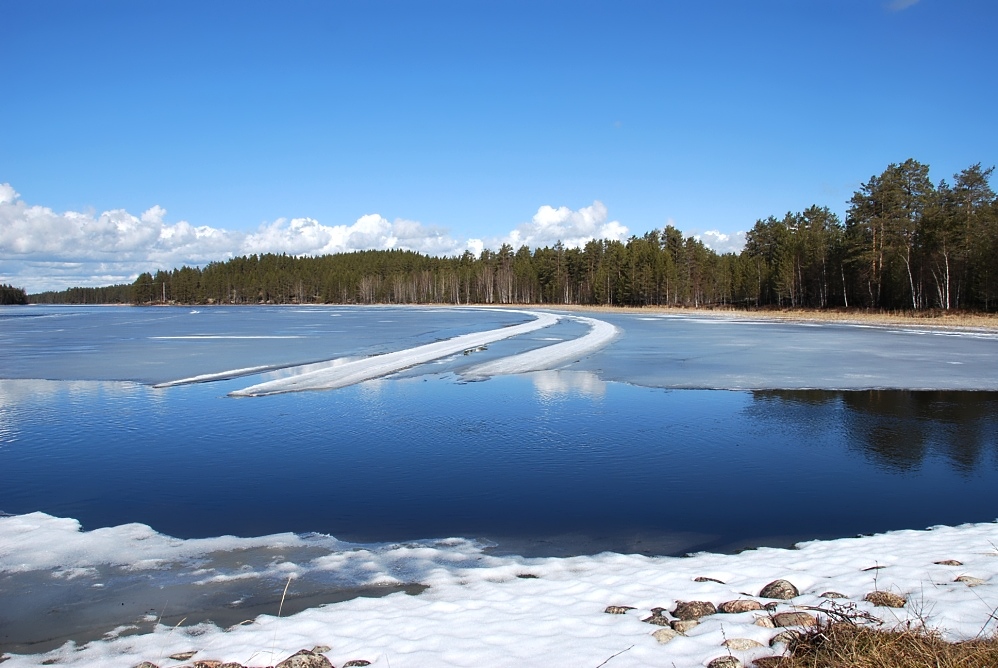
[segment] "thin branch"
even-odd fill
[[[611,660],[617,656],[624,653],[628,651],[634,647],[634,645],[629,647],[614,654],[609,657],[595,668],[601,668],[607,664]]]

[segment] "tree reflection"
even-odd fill
[[[795,414],[802,410],[842,410],[841,420],[851,447],[860,451],[878,467],[904,472],[918,468],[927,456],[935,455],[944,457],[953,468],[963,474],[969,474],[981,465],[989,445],[998,452],[998,392],[915,391],[893,390],[843,391],[809,390],[753,391],[754,401],[772,408],[774,403],[792,409]]]

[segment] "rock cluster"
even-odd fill
[[[686,634],[701,624],[703,619],[718,614],[736,615],[752,612],[758,613],[751,622],[757,626],[781,630],[770,639],[770,647],[787,645],[807,629],[819,623],[816,613],[821,613],[825,608],[796,605],[790,602],[801,594],[798,588],[787,579],[778,579],[760,588],[757,598],[771,600],[764,603],[754,598],[741,598],[718,603],[702,600],[677,600],[671,612],[662,607],[651,608],[650,615],[641,620],[647,623],[662,627],[651,634],[661,644],[666,644]],[[743,668],[743,663],[731,651],[750,651],[765,646],[752,638],[726,638],[722,645],[727,651],[726,655],[716,657],[707,664],[709,668]],[[885,591],[875,591],[866,595],[864,600],[876,606],[904,607],[906,600],[903,596]],[[623,615],[636,608],[631,606],[611,605],[604,609],[606,613]],[[826,591],[819,595],[829,601],[829,605],[839,605],[830,601],[849,598],[844,594],[833,591]],[[955,580],[974,587],[984,581],[968,576],[960,576]],[[759,657],[751,664],[760,667],[774,664],[773,657]],[[698,577],[695,581],[725,584],[716,578]]]
[[[324,654],[331,649],[327,646],[317,646],[310,650],[304,648],[277,664],[275,668],[335,668]],[[215,660],[206,659],[194,661],[188,668],[247,668],[241,664],[234,662],[223,662]],[[185,661],[194,657],[198,653],[197,649],[170,655],[169,658],[176,661]],[[341,668],[358,668],[371,665],[370,661],[362,659],[356,659],[345,662]],[[159,668],[156,664],[146,661],[137,664],[134,668]]]
[[[662,607],[651,608],[650,615],[641,620],[647,623],[663,627],[653,632],[653,637],[661,644],[667,644],[698,626],[703,618],[718,614],[740,614],[767,610],[769,614],[756,617],[755,624],[771,628],[799,626],[812,626],[818,622],[814,615],[797,610],[773,613],[779,604],[774,602],[765,604],[749,598],[724,601],[716,605],[712,601],[694,600],[689,601],[677,600],[674,608],[670,611]],[[724,640],[723,646],[729,654],[716,657],[708,663],[708,668],[743,668],[743,663],[730,651],[747,651],[765,646],[755,640],[735,637]],[[786,580],[777,580],[763,587],[759,597],[786,600],[799,595],[797,588]],[[634,608],[630,606],[610,605],[603,611],[610,614],[625,614]],[[786,643],[794,631],[785,631],[775,636],[771,644]],[[724,583],[714,578],[698,577],[694,581]]]
[[[856,610],[856,603],[848,601],[849,595],[834,591],[825,591],[818,596],[829,600],[816,607],[789,602],[800,595],[798,588],[787,579],[778,579],[763,586],[755,598],[750,593],[741,593],[746,597],[716,603],[705,600],[676,600],[672,610],[655,606],[642,621],[660,627],[651,634],[659,644],[666,644],[691,632],[707,618],[716,615],[738,615],[753,612],[758,614],[745,616],[742,623],[778,630],[769,640],[769,646],[780,650],[819,623],[818,614],[842,615],[843,611]],[[731,653],[758,650],[763,644],[751,638],[726,636],[721,646],[726,653],[709,661],[708,668],[744,668],[743,661]],[[274,668],[335,668],[324,654],[332,650],[325,645],[301,650],[277,664]],[[903,608],[907,603],[906,598],[898,593],[877,589],[863,596],[863,601],[878,607]],[[240,664],[196,659],[178,668],[246,668]],[[749,664],[757,668],[766,668],[779,665],[779,656],[757,656]],[[972,587],[988,584],[988,580],[968,575],[959,575],[952,581]],[[625,616],[636,607],[627,605],[612,604],[603,609],[606,614]],[[169,655],[171,660],[184,662],[192,660],[200,652],[192,650]],[[354,659],[342,664],[342,668],[356,668],[370,665],[370,660]],[[693,579],[700,583],[726,584],[717,578],[703,576]],[[860,609],[856,614],[857,619],[876,621],[874,617]],[[962,566],[961,562],[954,560],[933,562],[942,566]],[[143,662],[133,668],[159,668],[155,663]],[[862,570],[880,570],[888,567],[875,566]],[[846,604],[836,603],[838,599],[847,600]],[[756,599],[770,599],[764,603]],[[528,574],[517,577],[535,577]]]

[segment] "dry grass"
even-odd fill
[[[624,313],[630,312],[698,315],[715,315],[724,317],[794,321],[837,322],[939,328],[957,328],[998,330],[998,314],[979,313],[928,309],[919,311],[893,312],[853,309],[745,309],[730,307],[710,307],[698,308],[676,307],[640,307],[586,306],[543,304],[535,307],[557,310]],[[525,308],[520,304],[516,308]]]
[[[769,668],[998,668],[998,637],[953,643],[943,640],[938,634],[921,628],[886,631],[844,622],[824,623],[789,644],[787,656],[755,663]]]

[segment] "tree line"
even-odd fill
[[[741,253],[718,253],[672,226],[622,241],[592,240],[582,248],[509,246],[445,259],[402,250],[366,251],[311,257],[264,254],[239,257],[205,266],[142,273],[133,283],[99,288],[79,288],[30,296],[33,301],[84,303],[235,303],[354,303],[553,304],[644,306],[686,306],[727,305],[825,308],[854,307],[890,310],[955,309],[993,310],[998,302],[998,201],[989,183],[993,169],[976,164],[953,176],[953,183],[930,181],[927,165],[908,159],[872,177],[852,195],[844,224],[829,208],[815,205],[801,211],[755,221]]]
[[[28,295],[28,299],[31,303],[42,304],[140,304],[145,302],[139,302],[134,299],[135,295],[133,284],[116,284],[116,285],[97,287],[74,287],[61,291],[47,291]]]
[[[912,159],[888,167],[882,174],[873,176],[851,197],[844,226],[827,208],[812,207],[800,213],[789,213],[780,220],[773,217],[758,221],[748,234],[742,255],[756,266],[758,303],[816,307],[837,306],[905,310],[962,308],[992,310],[998,297],[998,203],[989,182],[994,167],[983,170],[979,162],[955,175],[952,186],[944,180],[935,186],[929,178],[929,167]]]
[[[28,303],[28,297],[24,289],[15,287],[7,284],[0,284],[0,305],[22,305]]]

